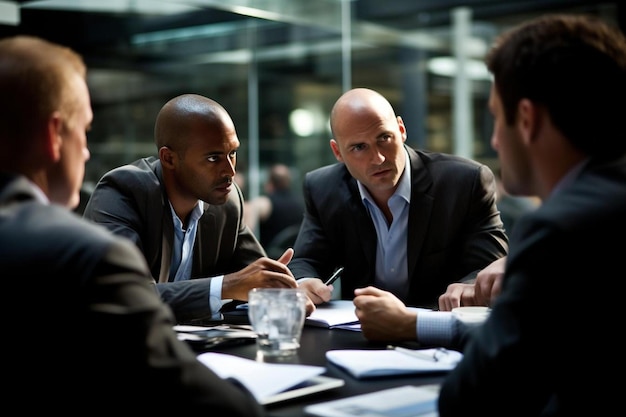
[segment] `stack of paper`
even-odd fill
[[[304,365],[256,362],[256,361],[227,354],[212,352],[207,352],[197,356],[198,360],[222,378],[232,378],[237,380],[249,390],[259,403],[264,405],[341,386],[345,383],[342,379],[319,376],[327,369],[323,367]]]
[[[463,356],[460,352],[443,349],[419,349],[419,357],[393,349],[381,350],[347,350],[331,350],[326,352],[326,357],[328,361],[345,370],[355,377],[361,379],[375,377],[425,373],[447,371],[453,369]]]

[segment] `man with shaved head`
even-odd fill
[[[409,305],[423,307],[438,307],[439,298],[450,284],[473,281],[478,272],[507,253],[508,243],[496,205],[496,183],[492,171],[486,166],[462,157],[413,149],[405,144],[408,134],[402,118],[396,115],[390,103],[378,92],[365,88],[355,88],[342,95],[332,109],[330,120],[333,137],[330,141],[330,147],[338,163],[315,170],[306,174],[303,186],[306,209],[303,222],[294,247],[295,256],[288,265],[301,286],[307,289],[310,298],[317,304],[330,300],[333,288],[324,284],[324,280],[338,267],[345,267],[341,277],[341,297],[352,300],[355,289],[371,286],[390,292]]]
[[[227,111],[215,101],[197,94],[185,94],[173,98],[164,105],[157,116],[154,135],[159,157],[146,157],[106,173],[97,184],[85,209],[84,216],[135,242],[145,256],[162,297],[173,309],[179,321],[219,317],[223,300],[247,300],[249,290],[256,287],[297,287],[296,281],[286,265],[294,254],[290,248],[277,260],[268,258],[263,248],[243,221],[243,194],[233,180],[238,150],[240,143],[232,120]]]

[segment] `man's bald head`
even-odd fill
[[[395,119],[396,115],[391,105],[386,98],[379,93],[373,90],[365,88],[355,88],[346,92],[337,100],[332,109],[330,115],[330,126],[334,138],[340,137],[342,132],[347,125],[351,125],[354,119],[370,115],[375,115],[379,116],[383,119]]]
[[[200,121],[218,126],[223,125],[228,128],[232,126],[232,121],[228,113],[220,104],[213,100],[203,96],[195,94],[185,94],[173,98],[164,105],[159,112],[155,123],[154,136],[157,149],[166,146],[180,152],[184,152],[187,146],[186,139],[190,137],[189,132],[196,123]]]

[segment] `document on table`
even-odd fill
[[[341,329],[355,331],[361,331],[361,325],[355,313],[355,307],[352,300],[333,300],[316,306],[316,310],[305,320],[305,325],[328,328],[329,329]],[[407,309],[417,312],[422,311],[432,311],[428,309],[415,307],[407,307]]]
[[[408,417],[438,417],[437,405],[440,385],[434,385],[414,386],[408,385],[326,402],[305,406],[305,415],[320,417],[349,417],[353,416],[366,417]]]
[[[328,328],[329,329],[340,328],[349,330],[360,331],[360,324],[355,312],[355,308],[352,300],[333,300],[316,306],[316,310],[309,316],[305,319],[305,325]]]
[[[346,349],[342,350],[330,350],[325,353],[328,361],[346,371],[356,378],[361,379],[376,377],[415,374],[448,371],[454,368],[463,356],[460,352],[444,349],[420,349],[416,351],[420,357],[412,354],[391,349],[381,350],[357,350]]]
[[[270,363],[259,362],[233,355],[214,352],[206,352],[197,356],[198,360],[222,378],[232,378],[237,380],[249,390],[259,403],[265,405],[345,385],[343,379],[320,376],[327,369],[324,367],[292,364]]]

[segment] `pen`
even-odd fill
[[[432,355],[415,350],[401,347],[397,346],[387,345],[387,349],[395,350],[401,353],[417,358],[433,362],[438,362],[439,358],[435,355]]]
[[[341,267],[337,269],[332,275],[325,283],[325,285],[329,285],[333,283],[339,278],[341,274],[344,269],[344,267]]]

